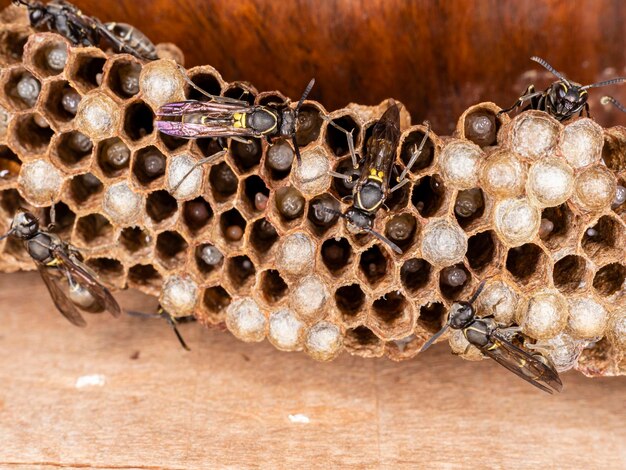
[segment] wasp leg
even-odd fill
[[[391,193],[399,189],[403,186],[409,181],[406,176],[421,154],[428,139],[429,134],[430,130],[430,121],[424,121],[423,125],[427,126],[426,127],[426,131],[422,140],[420,143],[419,147],[414,146],[414,150],[410,160],[401,174],[397,179],[398,184],[389,190]]]
[[[47,226],[47,231],[52,231],[56,225],[56,215],[55,204],[53,200],[52,202],[49,214],[50,220],[49,224]]]
[[[358,161],[355,150],[354,146],[353,135],[354,130],[348,131],[341,126],[333,122],[328,116],[321,114],[322,119],[326,121],[330,125],[334,127],[338,130],[344,133],[346,136],[347,141],[352,162],[354,170],[358,168]]]
[[[203,158],[197,161],[191,168],[179,181],[175,186],[171,189],[170,194],[174,194],[185,180],[185,179],[189,177],[192,172],[197,168],[203,165],[219,158],[226,153],[226,149],[223,150],[212,155],[208,157]]]
[[[346,182],[351,183],[352,181],[352,176],[347,175],[337,172],[333,171],[329,171],[329,174],[334,177],[345,180]]]
[[[252,143],[252,141],[248,139],[245,139],[241,137],[237,136],[231,136],[230,138],[235,141],[248,145]],[[268,142],[269,145],[272,145],[271,142]]]
[[[506,339],[510,341],[512,337],[519,333],[521,331],[521,327],[517,326],[512,326],[514,327],[510,327],[498,329],[498,333],[501,335]]]
[[[511,107],[500,110],[497,114],[499,117],[501,114],[508,113],[521,106],[524,102],[528,100],[544,94],[543,91],[536,92],[533,85],[529,85],[525,91]]]

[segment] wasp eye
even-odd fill
[[[43,15],[43,11],[38,9],[34,9],[30,14],[30,18],[31,22],[35,23],[39,21],[42,17]]]

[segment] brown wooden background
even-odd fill
[[[118,0],[114,1],[74,0],[85,12],[106,20],[124,21],[138,26],[156,42],[172,41],[184,50],[188,65],[211,64],[221,72],[226,80],[249,80],[261,90],[279,89],[294,98],[298,98],[309,79],[316,76],[317,84],[312,96],[333,110],[351,101],[373,105],[390,96],[408,105],[415,122],[430,118],[437,133],[448,133],[463,110],[478,101],[491,100],[503,106],[511,105],[532,79],[543,89],[551,80],[547,77],[521,77],[524,72],[541,70],[528,57],[538,54],[574,80],[585,84],[626,72],[625,40],[626,6],[622,0],[444,0]],[[591,91],[592,112],[603,124],[626,123],[626,116],[613,111],[607,116],[598,102],[604,91],[615,93],[626,101],[626,87]]]

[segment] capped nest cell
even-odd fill
[[[549,349],[553,360],[595,376],[626,373],[626,293],[626,128],[603,129],[589,118],[576,118],[563,125],[543,112],[526,111],[509,120],[492,102],[474,106],[461,115],[454,136],[440,137],[431,132],[422,153],[408,173],[409,183],[391,197],[377,215],[374,228],[401,247],[400,255],[372,235],[353,234],[333,211],[346,211],[351,188],[347,182],[330,176],[329,171],[349,171],[351,166],[346,137],[320,116],[327,113],[321,104],[305,100],[298,137],[303,165],[297,166],[291,141],[229,142],[227,152],[197,169],[176,187],[195,162],[222,150],[214,139],[180,140],[157,133],[153,122],[158,106],[171,101],[202,98],[186,84],[178,67],[170,58],[145,63],[127,55],[109,55],[97,49],[74,47],[55,33],[37,33],[15,23],[1,25],[2,50],[18,52],[0,57],[0,214],[3,233],[21,206],[40,212],[55,202],[65,215],[62,233],[68,241],[84,249],[87,262],[113,288],[135,288],[156,297],[173,316],[195,315],[204,326],[223,325],[242,341],[270,341],[278,350],[302,351],[319,360],[330,360],[345,350],[351,354],[400,360],[414,357],[423,343],[446,322],[448,308],[457,300],[467,300],[484,279],[487,286],[477,301],[479,315],[494,315],[501,325],[519,324],[530,342]],[[387,101],[372,107],[354,105],[329,113],[330,119],[353,132],[355,148],[362,152],[373,124],[389,105]],[[243,84],[229,84],[210,66],[187,70],[190,79],[210,93],[240,97]],[[424,125],[412,125],[404,108],[395,171],[402,171],[425,133]],[[34,268],[19,245],[7,238],[0,243],[0,268],[5,271]],[[258,93],[245,83],[246,99],[260,103],[285,100],[281,93]],[[450,339],[454,351],[469,359],[481,359],[475,350],[465,351],[464,339],[455,333]],[[5,42],[12,38],[23,40],[23,49]]]

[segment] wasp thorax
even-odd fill
[[[37,218],[32,214],[28,212],[19,212],[14,218],[11,227],[12,233],[15,237],[23,239],[28,239],[35,235],[39,230],[39,224]]]
[[[451,328],[456,329],[461,329],[466,327],[474,320],[475,316],[474,308],[467,302],[457,302],[452,305],[450,312],[449,324]]]
[[[381,205],[384,199],[384,195],[381,188],[380,184],[373,182],[368,182],[362,187],[357,196],[357,202],[361,209],[368,211],[372,211]]]
[[[269,110],[265,108],[261,108],[254,111],[247,116],[246,126],[260,133],[265,133],[269,131],[276,126],[277,120],[277,116]]]

